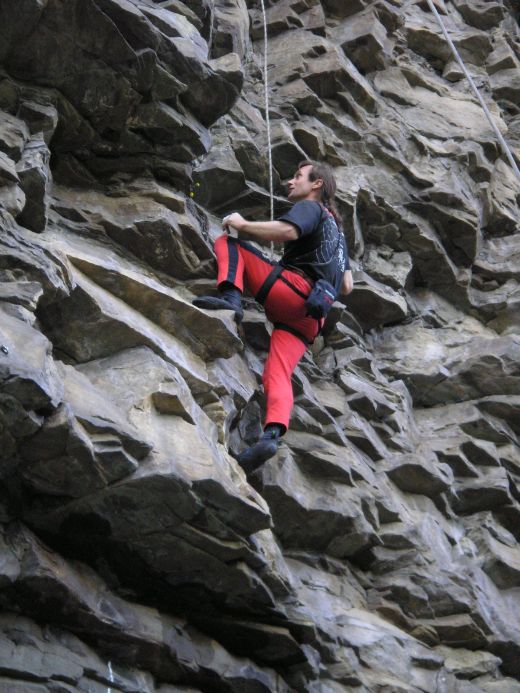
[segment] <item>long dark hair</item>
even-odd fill
[[[332,168],[328,164],[317,162],[310,160],[304,160],[298,166],[298,170],[308,166],[313,167],[309,173],[309,180],[313,182],[317,180],[322,180],[323,184],[321,191],[321,198],[320,202],[328,209],[333,216],[339,229],[342,229],[342,220],[334,199],[336,191],[336,184]]]

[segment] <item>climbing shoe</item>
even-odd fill
[[[193,300],[193,305],[198,307],[211,310],[220,310],[222,309],[234,311],[236,323],[240,323],[243,317],[243,310],[241,304],[241,299],[242,295],[239,289],[229,283],[227,287],[219,287],[218,296],[202,296]]]
[[[247,448],[238,455],[237,460],[239,464],[248,475],[257,469],[265,462],[276,454],[279,444],[280,429],[277,424],[273,426],[268,426],[256,444]]]

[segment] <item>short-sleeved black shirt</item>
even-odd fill
[[[299,238],[293,241],[289,241],[284,244],[284,254],[280,261],[281,265],[288,268],[293,267],[300,269],[313,279],[325,278],[339,291],[345,270],[349,269],[349,264],[347,246],[343,233],[338,227],[332,214],[318,203],[310,200],[304,200],[297,203],[285,214],[278,219],[291,223],[297,230]]]

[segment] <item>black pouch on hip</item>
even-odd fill
[[[316,319],[321,319],[326,317],[336,298],[337,293],[332,285],[326,279],[318,279],[315,283],[313,288],[306,300],[305,305],[307,310],[307,314]]]

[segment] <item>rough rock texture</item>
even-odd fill
[[[250,302],[239,331],[229,312],[201,312],[190,301],[214,285],[213,245],[222,213],[236,209],[259,218],[268,215],[268,164],[262,76],[263,34],[260,2],[251,0],[1,0],[0,13],[0,693],[104,692],[153,693],[306,691],[520,693],[520,187],[424,0],[271,0],[267,5],[270,92],[276,210],[285,210],[283,182],[302,158],[321,158],[333,166],[357,286],[345,306],[337,302],[326,327],[294,375],[294,416],[280,453],[248,481],[232,457],[260,431],[260,375],[268,334],[262,312]],[[518,5],[512,0],[434,0],[517,160],[520,156],[520,38]]]

